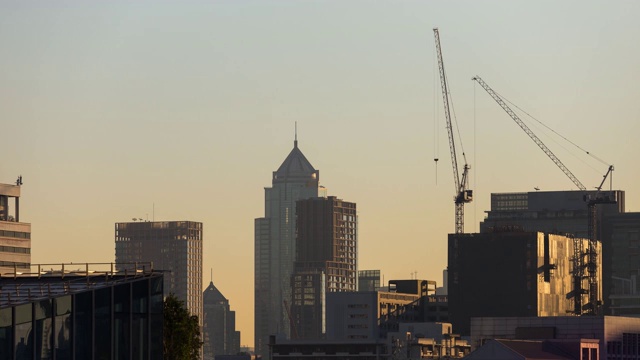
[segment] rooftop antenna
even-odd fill
[[[294,147],[297,147],[297,142],[298,144],[297,137],[297,120],[295,123],[295,132],[294,143]]]
[[[213,271],[211,267],[211,282],[212,284]]]

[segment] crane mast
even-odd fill
[[[582,240],[578,238],[574,239],[573,278],[573,291],[566,296],[569,298],[574,297],[574,314],[579,315],[587,314],[592,315],[599,315],[602,303],[599,299],[598,276],[597,265],[598,267],[597,239],[596,224],[597,204],[613,204],[617,202],[614,196],[601,196],[600,191],[607,178],[612,172],[614,168],[611,164],[600,185],[597,189],[595,196],[589,197],[586,193],[587,189],[557,157],[529,128],[505,102],[501,97],[477,75],[471,79],[476,81],[507,113],[567,176],[580,190],[585,191],[584,199],[587,203],[588,229],[588,235],[589,245],[587,251],[584,251]],[[582,294],[588,294],[589,302],[583,305],[582,300]],[[584,278],[588,279],[588,289],[584,289],[583,282]],[[585,274],[585,267],[588,272]]]
[[[464,204],[473,201],[473,195],[472,190],[468,189],[468,172],[470,167],[466,162],[466,158],[463,151],[463,158],[465,158],[465,163],[463,168],[462,179],[460,179],[457,160],[451,116],[448,85],[444,68],[438,28],[433,28],[434,33],[436,49],[438,59],[439,69],[442,91],[443,102],[451,156],[454,183],[456,194],[454,198],[455,208],[455,234],[464,233]]]

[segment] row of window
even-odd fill
[[[14,266],[18,268],[29,268],[31,264],[27,263],[17,262],[4,261],[0,261],[0,266],[5,267],[14,267]]]
[[[0,230],[0,237],[20,238],[23,239],[29,239],[31,238],[31,234],[27,232],[12,231],[4,230]]]
[[[30,254],[30,248],[25,248],[9,246],[0,246],[0,252],[17,253]]]

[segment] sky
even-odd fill
[[[235,311],[243,345],[253,345],[253,220],[264,215],[264,187],[270,187],[271,176],[292,148],[296,121],[300,148],[320,174],[320,183],[334,196],[357,203],[359,218],[359,269],[381,269],[385,281],[418,277],[440,282],[447,262],[447,234],[454,231],[454,188],[432,29],[438,26],[458,131],[469,165],[474,201],[466,206],[465,232],[476,232],[490,205],[490,193],[575,189],[573,184],[471,77],[477,75],[508,100],[604,162],[600,162],[555,136],[532,120],[528,125],[589,189],[599,184],[609,164],[614,164],[613,188],[626,190],[626,211],[640,211],[640,191],[633,187],[640,175],[637,161],[640,106],[640,1],[231,1],[160,1],[0,1],[0,183],[12,183],[22,174],[21,220],[32,224],[32,263],[114,262],[114,223],[133,219],[198,221],[204,223],[204,289],[212,279]]]

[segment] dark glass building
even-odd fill
[[[0,277],[0,358],[9,360],[44,359],[58,360],[75,359],[162,359],[163,315],[163,274],[152,270],[150,264],[133,264],[117,272],[112,264],[103,271],[99,270],[100,264],[64,264],[55,270],[49,265],[33,265],[29,274],[15,273],[13,277]]]

